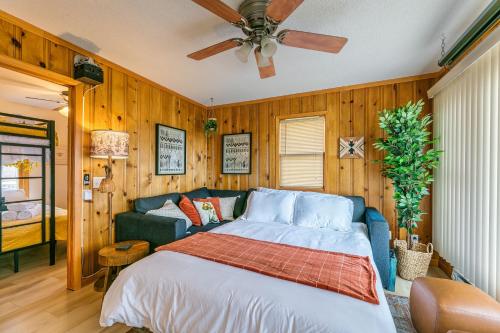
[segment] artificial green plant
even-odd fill
[[[424,213],[420,207],[420,203],[424,197],[430,194],[429,187],[433,180],[432,170],[438,166],[439,158],[441,151],[432,148],[438,139],[432,139],[432,134],[428,128],[432,121],[430,114],[422,115],[424,103],[421,99],[416,103],[409,102],[405,105],[392,110],[384,110],[379,115],[379,124],[381,129],[385,131],[387,137],[378,139],[374,145],[377,149],[385,152],[385,158],[381,161],[383,175],[391,179],[394,187],[394,193],[393,197],[396,204],[398,226],[407,230],[407,241],[409,247],[411,243],[411,236],[421,220],[421,217]]]

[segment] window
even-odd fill
[[[7,166],[3,165],[2,168],[2,177],[6,178],[10,178],[19,177],[19,170],[17,167],[13,166]],[[2,181],[2,190],[19,190],[19,180],[17,179],[7,179]]]
[[[325,116],[313,116],[315,117],[291,118],[281,120],[279,124],[279,176],[279,183],[280,187],[319,188],[323,188],[324,161],[325,143]]]

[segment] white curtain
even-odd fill
[[[434,134],[439,140],[438,148],[444,151],[439,167],[435,173],[435,183],[433,187],[433,242],[438,253],[453,265],[454,269],[475,285],[500,301],[500,229],[499,225],[500,209],[500,162],[499,69],[500,43],[495,44],[460,74],[437,93],[434,98]]]

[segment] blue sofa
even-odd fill
[[[193,226],[186,231],[186,222],[181,219],[176,219],[144,214],[149,210],[161,208],[166,200],[171,200],[175,203],[179,202],[181,193],[171,193],[164,195],[146,198],[142,198],[134,200],[134,211],[117,214],[115,231],[117,241],[136,240],[147,240],[150,244],[152,252],[157,246],[172,242],[200,231],[207,231],[222,224],[211,224],[201,227]],[[380,275],[383,286],[387,288],[389,283],[390,260],[389,255],[389,227],[387,222],[377,209],[365,206],[364,198],[359,196],[345,196],[354,202],[353,222],[362,222],[367,224],[374,260]],[[247,191],[213,190],[201,188],[190,192],[182,193],[191,199],[198,198],[205,198],[209,196],[224,197],[239,196],[235,207],[234,218],[238,217],[244,212],[248,195],[253,189]],[[223,225],[229,221],[223,221]]]

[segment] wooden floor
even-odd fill
[[[95,292],[91,286],[87,286],[78,291],[72,291],[66,290],[66,269],[65,250],[64,246],[59,246],[57,263],[53,266],[48,266],[48,246],[22,251],[20,257],[20,272],[15,274],[12,271],[12,255],[4,255],[0,257],[0,332],[26,333],[35,332],[39,333],[76,332],[88,333],[95,332],[127,332],[131,329],[121,325],[116,325],[107,329],[99,327],[99,320],[102,298],[102,293]]]

